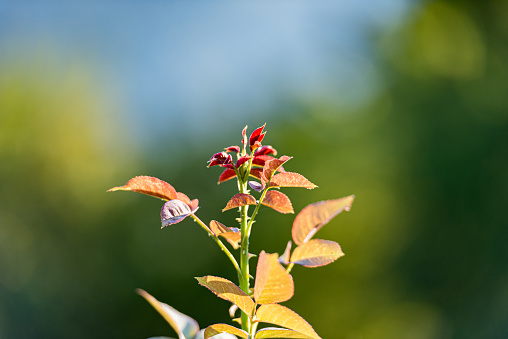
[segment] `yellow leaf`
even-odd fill
[[[314,338],[296,331],[286,329],[271,327],[269,328],[265,328],[260,330],[256,332],[255,337],[255,339],[276,338],[293,338],[306,339],[310,339]]]
[[[279,262],[277,254],[268,254],[262,251],[259,256],[256,272],[256,277],[254,291],[254,298],[258,304],[270,304],[283,302],[288,300],[294,295],[294,285],[292,277]]]
[[[230,281],[224,278],[211,276],[207,276],[203,277],[195,277],[201,285],[206,287],[219,297],[223,299],[231,302],[238,306],[242,310],[248,315],[251,316],[253,312],[254,308],[254,301],[244,292],[236,285]]]
[[[327,265],[344,255],[338,243],[332,241],[317,239],[313,239],[295,248],[291,256],[290,262],[307,267],[315,267]]]
[[[204,338],[207,339],[219,334],[223,333],[227,333],[235,335],[242,338],[247,339],[248,337],[248,333],[242,330],[232,326],[225,324],[215,324],[210,326],[209,326],[205,329],[204,334]]]
[[[281,305],[275,304],[269,304],[265,305],[261,305],[256,312],[256,321],[278,325],[304,334],[313,339],[321,339],[309,323],[293,311]]]
[[[179,312],[170,306],[164,303],[160,302],[148,293],[140,288],[135,291],[140,295],[146,300],[159,312],[175,331],[178,335],[180,339],[193,338],[197,335],[199,331],[199,327],[197,322],[193,319],[184,314]]]
[[[353,195],[338,199],[322,201],[311,204],[302,209],[295,218],[292,229],[292,235],[294,242],[298,245],[300,245],[307,241],[322,227],[338,214],[344,211],[349,211],[355,197]]]
[[[213,219],[210,223],[210,228],[213,233],[217,236],[221,236],[227,240],[233,247],[234,249],[238,249],[239,247],[239,243],[241,239],[241,232],[237,229],[232,229]]]

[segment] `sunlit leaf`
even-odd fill
[[[215,325],[208,326],[205,330],[204,334],[204,338],[207,339],[213,337],[218,338],[214,336],[224,333],[232,334],[241,338],[247,339],[248,337],[248,333],[238,328],[225,324],[213,324]]]
[[[263,168],[262,177],[266,182],[269,182],[273,175],[279,168],[281,166],[286,162],[290,160],[293,157],[286,156],[282,156],[278,159],[274,158],[266,161]]]
[[[270,207],[275,210],[281,213],[287,214],[288,213],[294,213],[294,211],[290,199],[283,193],[279,191],[275,190],[269,190],[266,194],[261,204]]]
[[[256,205],[256,199],[251,195],[243,193],[238,193],[233,196],[228,202],[226,206],[222,211],[224,212],[224,211],[243,206],[248,205]]]
[[[168,183],[164,181],[154,177],[146,176],[138,176],[131,179],[123,186],[115,187],[108,190],[108,192],[121,190],[128,191],[132,191],[152,196],[159,198],[163,200],[171,200],[177,198],[177,193],[175,189]]]
[[[292,277],[280,263],[277,254],[268,254],[264,251],[262,251],[259,256],[256,272],[256,275],[254,291],[254,298],[258,304],[270,304],[283,302],[288,300],[294,295],[294,285]]]
[[[270,182],[270,186],[275,187],[298,187],[310,189],[318,187],[300,174],[292,172],[285,172],[283,173],[279,173],[273,176]]]
[[[159,312],[175,331],[178,335],[179,339],[194,338],[198,334],[199,330],[198,324],[195,320],[188,316],[184,314],[179,312],[170,306],[164,303],[160,302],[148,293],[140,288],[135,291],[140,295],[146,300]]]
[[[322,201],[311,204],[302,209],[295,218],[292,229],[292,235],[294,242],[298,245],[300,245],[308,240],[322,227],[326,224],[334,217],[343,211],[349,211],[354,199],[354,195],[349,196],[338,199]]]
[[[239,247],[239,243],[241,239],[241,233],[239,229],[233,229],[228,227],[217,221],[213,220],[210,223],[210,228],[213,233],[217,236],[220,236],[227,240],[233,247],[233,248],[238,249]]]
[[[261,322],[269,323],[287,328],[304,334],[314,339],[321,339],[309,323],[296,313],[288,308],[277,304],[266,304],[259,307],[256,312],[256,319]]]
[[[255,181],[249,181],[248,183],[251,188],[258,192],[261,192],[263,190],[264,186],[262,184]]]
[[[175,199],[166,202],[163,206],[161,210],[161,216],[162,228],[166,227],[166,226],[178,223],[184,219],[192,213],[191,207],[185,203],[177,199]]]
[[[251,168],[250,175],[258,179],[261,179],[262,168]]]
[[[253,156],[246,155],[241,157],[237,160],[237,161],[235,165],[236,168],[238,168],[246,162],[250,160],[252,157]]]
[[[309,339],[315,338],[290,329],[277,328],[273,327],[268,327],[257,331],[255,335],[255,339],[276,338],[294,338]]]
[[[254,301],[244,292],[240,288],[230,281],[224,278],[211,276],[206,276],[202,277],[195,277],[201,285],[206,287],[219,297],[223,299],[231,302],[236,305],[248,315],[251,316],[254,309]]]
[[[338,243],[333,241],[317,239],[312,239],[307,242],[295,248],[290,260],[293,263],[308,267],[317,267],[326,265],[331,263],[340,257],[344,255]]]
[[[279,257],[279,262],[282,264],[287,265],[289,264],[291,248],[292,246],[292,242],[290,241],[288,241],[286,248],[282,256]]]
[[[232,169],[225,169],[221,175],[220,175],[218,183],[219,184],[223,182],[227,181],[236,177],[236,171]]]

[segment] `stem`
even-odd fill
[[[242,272],[236,260],[229,250],[216,235],[202,222],[196,215],[192,214],[191,215],[196,222],[211,236],[220,247],[222,250],[228,257],[232,263],[236,270],[240,280],[242,276]]]
[[[258,211],[263,200],[269,188],[268,185],[263,191],[257,204],[256,205],[255,210],[254,210],[248,225],[247,228],[248,234],[250,237],[251,228]]]
[[[288,265],[286,269],[286,270],[289,274],[294,266],[294,263],[292,263]]]
[[[241,233],[242,237],[241,242],[240,264],[241,270],[240,283],[240,287],[248,296],[250,293],[249,291],[250,287],[249,262],[249,255],[248,251],[249,245],[249,239],[247,219],[248,210],[248,206],[240,206],[240,219]],[[250,333],[251,322],[250,321],[249,316],[242,311],[241,320],[242,318],[242,329]],[[247,183],[239,180],[240,184],[240,193],[245,193],[247,190]]]

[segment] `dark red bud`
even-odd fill
[[[236,163],[236,168],[238,168],[250,159],[253,157],[249,156],[245,155],[247,156],[243,156],[238,159]]]
[[[242,145],[245,145],[247,141],[246,131],[248,126],[246,125],[242,131]]]
[[[254,130],[249,139],[249,143],[251,151],[255,149],[260,146],[261,146],[261,143],[266,133],[267,132],[263,133],[263,130],[266,124],[266,122],[263,126],[259,127],[255,130]]]
[[[232,164],[233,160],[231,155],[223,151],[218,153],[214,154],[209,161],[208,160],[209,164],[207,167],[209,167],[219,165],[226,167],[225,165]]]
[[[232,152],[239,153],[241,149],[240,148],[239,146],[231,146],[227,148],[225,148],[226,153],[227,152]]]
[[[262,146],[256,149],[253,155],[255,156],[262,155],[268,155],[270,154],[277,155],[277,151],[271,146],[267,145],[263,146]]]

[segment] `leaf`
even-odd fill
[[[239,247],[239,243],[241,239],[241,233],[239,229],[233,229],[226,226],[217,221],[213,220],[210,223],[210,228],[213,233],[217,236],[221,236],[225,239],[232,245],[234,249],[238,249]]]
[[[256,312],[256,317],[257,321],[278,325],[304,334],[313,339],[321,339],[309,323],[296,313],[288,308],[277,304],[268,304],[266,305],[261,305]]]
[[[262,251],[259,256],[256,272],[256,277],[254,291],[254,298],[258,304],[270,304],[283,302],[288,300],[294,295],[294,285],[292,276],[285,270],[278,260],[278,254],[268,254],[264,251]]]
[[[291,159],[293,157],[286,156],[282,156],[278,159],[274,158],[266,161],[263,168],[262,177],[266,182],[269,182],[273,175],[281,165],[282,165]]]
[[[249,181],[248,183],[251,188],[258,192],[261,192],[263,189],[264,188],[262,184],[255,181]]]
[[[233,196],[228,202],[226,206],[222,211],[224,212],[224,211],[243,206],[248,205],[256,205],[256,199],[251,195],[243,193],[238,193]]]
[[[140,295],[146,300],[159,312],[175,331],[178,335],[179,339],[194,338],[198,334],[199,330],[198,324],[195,320],[188,316],[184,314],[179,312],[170,306],[164,303],[160,302],[148,293],[140,288],[135,291]]]
[[[313,337],[303,334],[299,332],[288,329],[277,328],[273,327],[269,327],[260,330],[256,332],[255,337],[255,339],[274,338],[298,338],[307,339],[309,338],[311,339],[315,337]]]
[[[333,241],[317,239],[313,239],[295,248],[290,260],[293,263],[308,267],[317,267],[326,265],[331,263],[340,257],[344,255],[338,243]]]
[[[168,183],[164,181],[154,177],[146,176],[138,176],[129,180],[124,186],[114,187],[108,190],[108,192],[116,191],[120,190],[127,191],[132,191],[152,196],[159,198],[163,200],[171,200],[177,198],[177,193],[175,189]]]
[[[175,198],[185,203],[190,206],[191,205],[191,201],[188,197],[188,196],[183,193],[179,192],[177,192],[177,198]]]
[[[191,208],[185,203],[177,199],[175,199],[166,202],[163,206],[161,210],[161,216],[162,228],[163,228],[169,225],[175,224],[181,221],[191,214],[192,212]]]
[[[202,277],[195,277],[201,285],[206,287],[219,297],[223,299],[231,302],[236,305],[248,315],[251,316],[253,312],[254,308],[254,302],[248,295],[232,282],[224,278],[211,276],[206,276]]]
[[[206,328],[204,334],[204,338],[207,339],[215,336],[222,333],[227,333],[235,335],[242,338],[247,339],[248,337],[248,333],[238,328],[225,324],[213,324],[215,325],[211,325]]]
[[[266,194],[261,204],[270,207],[275,210],[281,213],[287,214],[288,213],[294,213],[294,211],[290,199],[283,193],[279,191],[273,190],[269,190]]]
[[[219,184],[228,180],[232,179],[236,177],[236,171],[232,169],[227,169],[220,175],[218,183]]]
[[[300,187],[310,189],[318,187],[300,174],[292,172],[285,172],[283,173],[279,173],[274,176],[273,177],[270,182],[270,187]]]
[[[349,196],[338,199],[322,201],[311,204],[302,209],[295,218],[292,229],[292,235],[294,242],[298,245],[300,245],[308,240],[321,228],[337,215],[343,211],[349,211],[354,199],[354,195]]]

